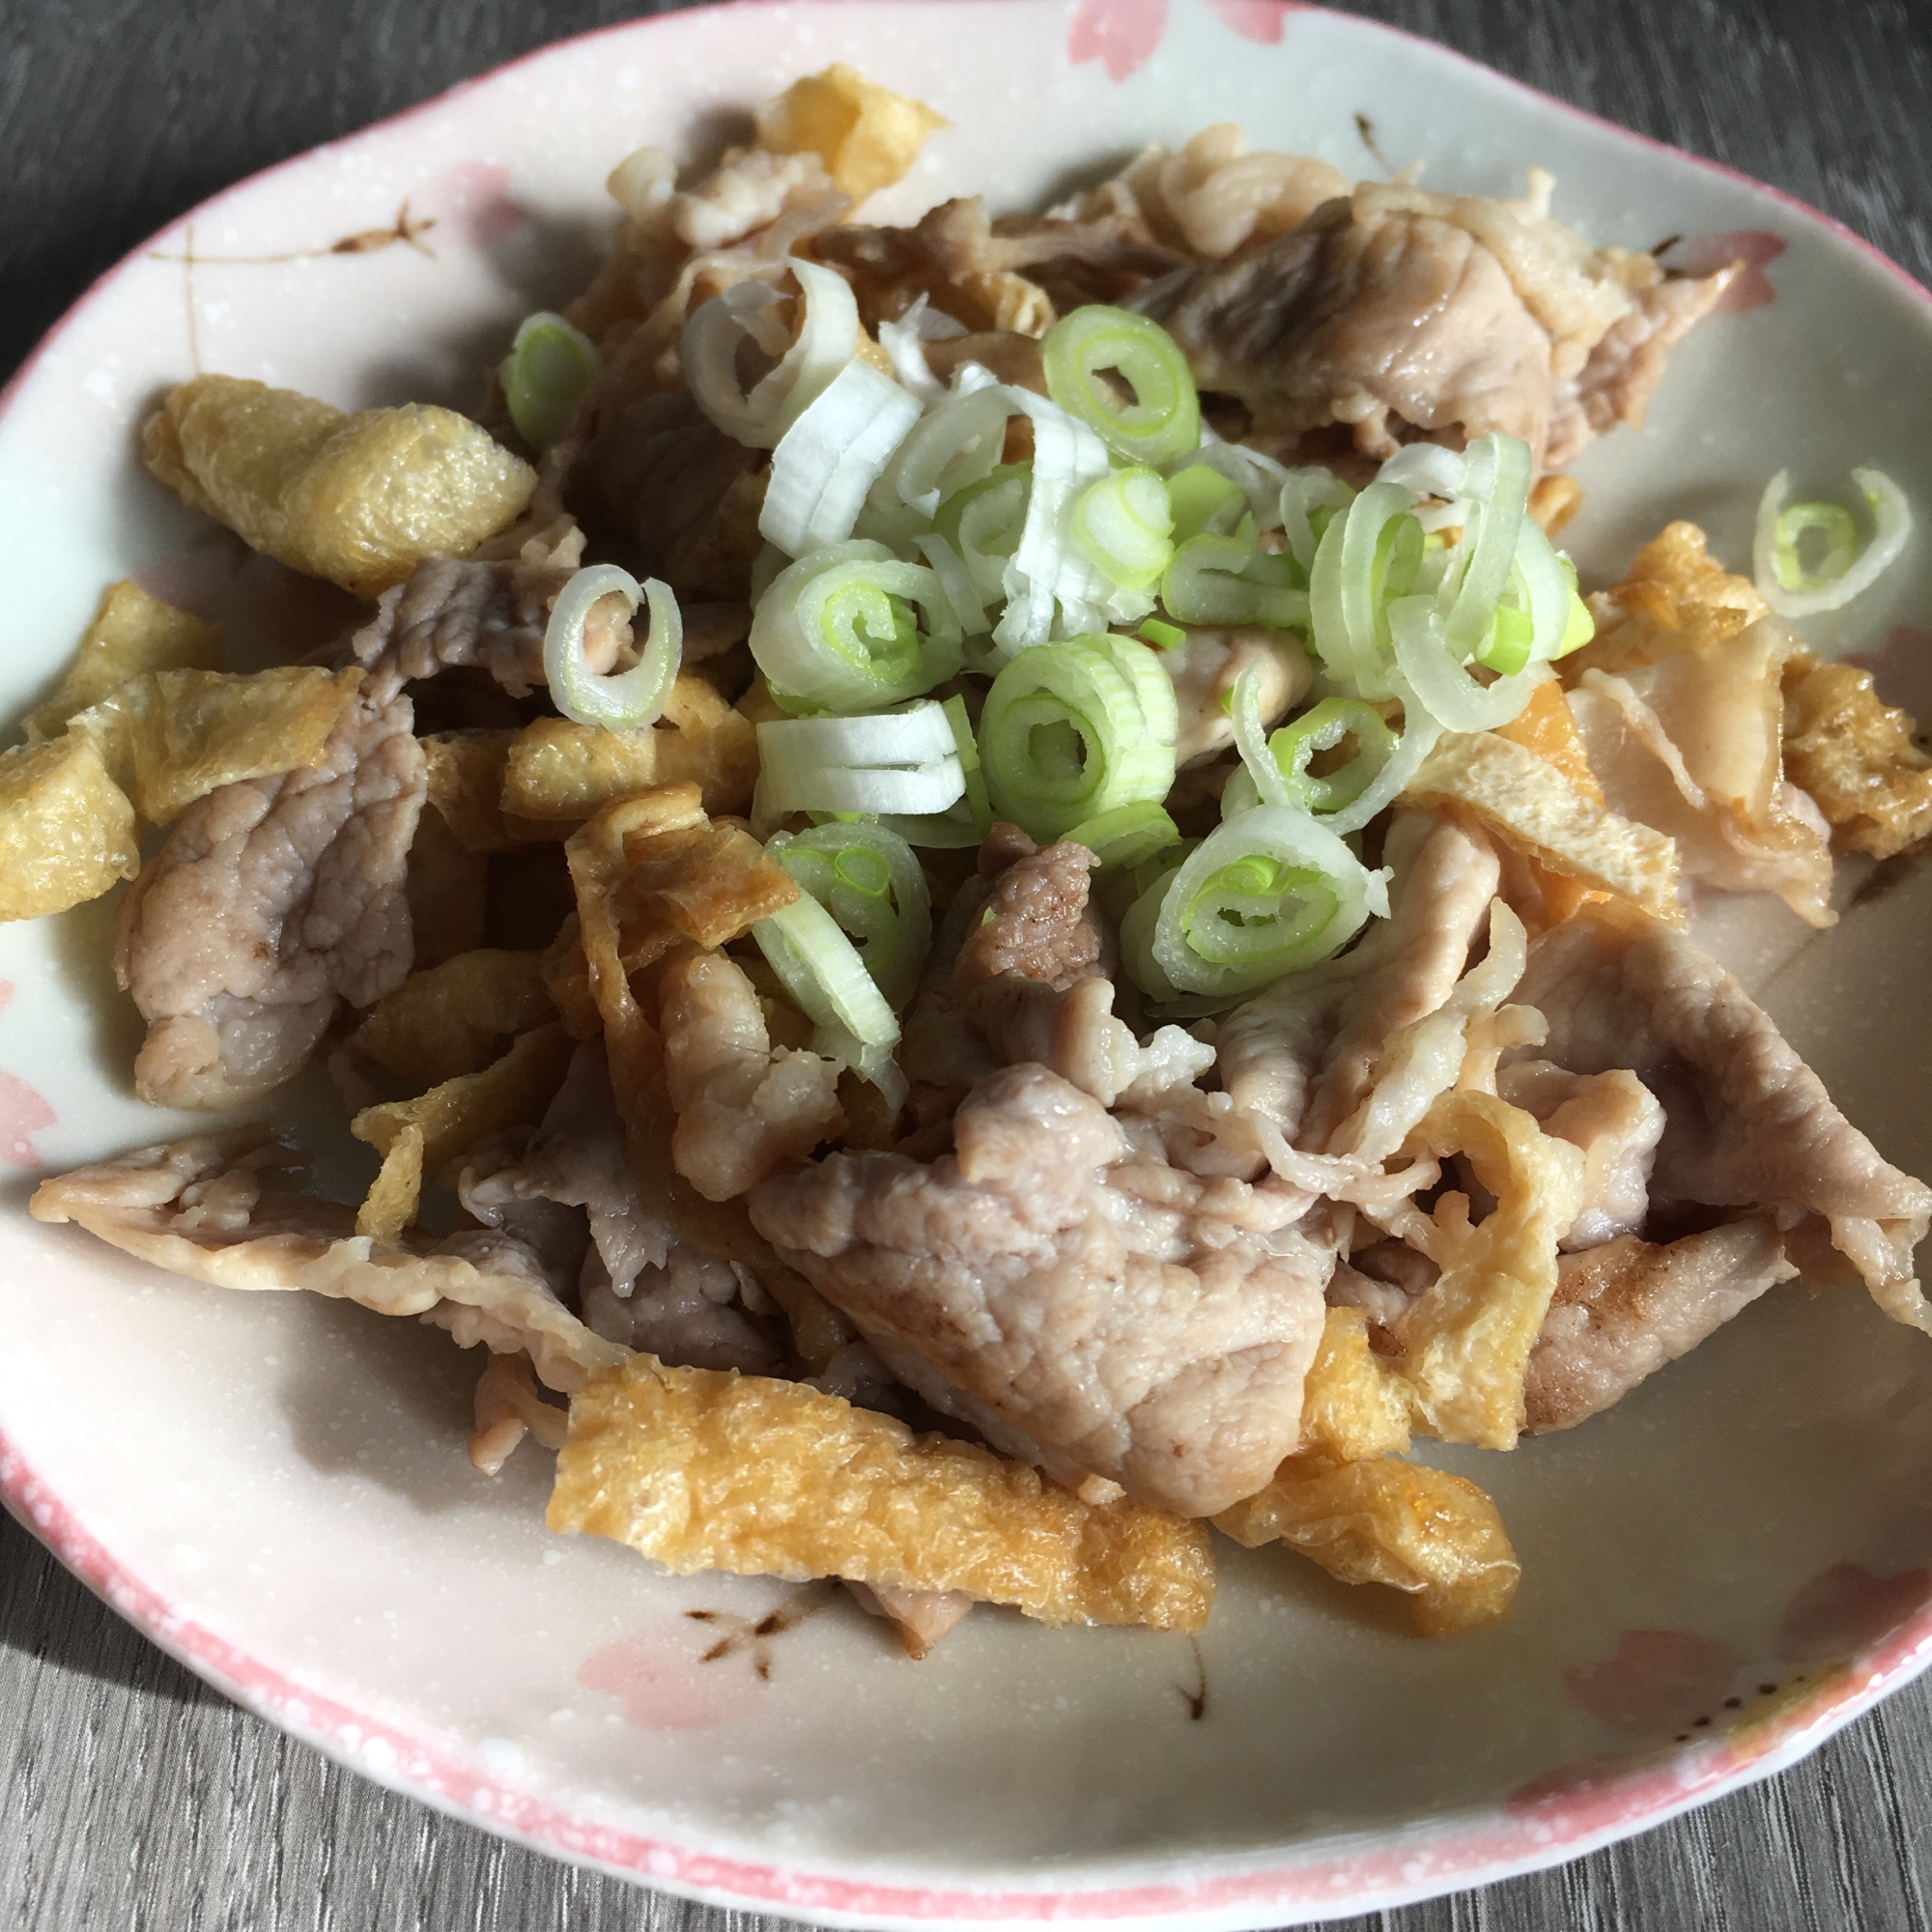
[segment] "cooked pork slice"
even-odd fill
[[[692,952],[667,965],[661,979],[666,1074],[670,1102],[678,1117],[670,1147],[675,1167],[707,1200],[730,1200],[788,1159],[803,1155],[840,1130],[842,1118],[837,1094],[838,1063],[808,1051],[773,1046],[754,988],[741,967],[722,953]]]
[[[966,939],[980,919],[991,892],[991,881],[976,876],[962,882],[937,929],[917,988],[903,1017],[899,1062],[909,1083],[912,1112],[922,1127],[935,1127],[949,1120],[959,1099],[998,1065],[988,1044],[967,1021],[954,988],[954,968]]]
[[[894,1623],[905,1652],[915,1660],[923,1660],[934,1645],[963,1620],[977,1600],[963,1591],[912,1590],[890,1585],[847,1582],[846,1587],[867,1612]]]
[[[543,642],[550,603],[581,560],[583,536],[566,520],[526,544],[518,561],[429,557],[403,583],[382,594],[375,617],[349,641],[352,658],[368,668],[371,692],[384,701],[404,685],[463,668],[483,670],[515,698],[545,688]]]
[[[1821,1223],[1889,1313],[1915,1325],[1932,1326],[1932,1318],[1914,1279],[1913,1250],[1932,1221],[1932,1190],[1889,1164],[1833,1105],[1825,1089],[1731,975],[1677,931],[1637,918],[1621,924],[1584,913],[1537,938],[1516,997],[1546,1014],[1549,1035],[1538,1057],[1577,1074],[1631,1068],[1662,1103],[1666,1118],[1650,1186],[1653,1208],[1684,1204],[1774,1212],[1795,1245]]]
[[[514,1236],[484,1229],[482,1240],[453,1238],[446,1250],[427,1253],[375,1246],[355,1233],[355,1209],[276,1186],[291,1157],[259,1130],[191,1137],[43,1181],[30,1205],[38,1220],[77,1224],[117,1248],[174,1272],[225,1288],[259,1291],[301,1290],[354,1301],[384,1315],[425,1316],[451,1330],[465,1347],[484,1341],[497,1352],[527,1351],[547,1387],[572,1393],[588,1370],[624,1360],[631,1351],[593,1333],[554,1296],[539,1258]]]
[[[720,597],[742,597],[746,588],[735,559],[747,544],[722,545],[718,526],[728,497],[757,470],[765,458],[717,428],[683,385],[620,404],[600,414],[585,450],[571,471],[570,500],[587,526],[613,544],[636,575],[664,578],[675,587]],[[748,565],[757,547],[755,495],[742,523],[751,547],[741,560]]]
[[[599,1278],[621,1297],[644,1269],[666,1265],[675,1239],[669,1228],[645,1211],[628,1174],[623,1127],[615,1107],[602,1037],[583,1041],[574,1052],[565,1079],[518,1160],[488,1177],[464,1175],[460,1193],[467,1208],[487,1224],[499,1225],[497,1203],[539,1199],[568,1208],[584,1208]]]
[[[1183,767],[1212,758],[1234,746],[1234,722],[1223,701],[1250,664],[1258,667],[1260,715],[1264,724],[1274,724],[1307,695],[1313,680],[1313,668],[1307,654],[1291,634],[1255,627],[1204,627],[1190,629],[1183,643],[1162,654],[1162,664],[1174,683],[1179,715],[1176,761]]]
[[[1773,1217],[1757,1214],[1659,1246],[1628,1234],[1559,1262],[1559,1285],[1528,1365],[1524,1391],[1527,1426],[1533,1434],[1566,1429],[1609,1406],[1648,1376],[1689,1351],[1773,1285],[1795,1276]]]
[[[1458,446],[1492,431],[1526,440],[1538,469],[1569,457],[1597,427],[1590,405],[1605,419],[1638,420],[1674,321],[1688,328],[1686,297],[1654,303],[1646,326],[1609,349],[1584,402],[1589,360],[1614,327],[1639,311],[1632,291],[1652,289],[1662,278],[1651,259],[1611,250],[1594,254],[1548,214],[1548,176],[1533,175],[1531,193],[1518,202],[1438,194],[1413,187],[1367,183],[1322,206],[1288,233],[1157,284],[1136,302],[1177,335],[1203,389],[1234,395],[1249,409],[1256,436],[1288,444],[1330,424],[1349,424],[1359,452],[1380,460],[1419,434]]]
[[[1613,673],[1588,668],[1568,699],[1591,765],[1611,810],[1662,831],[1676,841],[1684,878],[1725,892],[1774,891],[1813,926],[1830,926],[1836,919],[1829,904],[1832,874],[1829,828],[1811,799],[1783,779],[1781,670],[1798,640],[1778,619],[1768,615],[1730,636]]]
[[[957,1151],[926,1166],[884,1152],[839,1153],[753,1188],[750,1204],[755,1228],[895,1366],[902,1353],[1054,1453],[1062,1466],[1117,1481],[1138,1498],[1201,1517],[1261,1488],[1298,1436],[1302,1380],[1319,1337],[1332,1249],[1290,1225],[1260,1234],[1240,1225],[1256,1207],[1255,1190],[1233,1179],[1207,1181],[1129,1152],[1120,1129],[1094,1098],[1037,1065],[1000,1070],[965,1100],[954,1124]]]
[[[1585,1075],[1573,1074],[1547,1061],[1527,1060],[1500,1068],[1496,1090],[1503,1099],[1534,1115],[1548,1132],[1570,1141],[1584,1152],[1583,1206],[1559,1246],[1565,1251],[1578,1251],[1640,1230],[1648,1217],[1650,1180],[1665,1120],[1661,1104],[1636,1076],[1624,1069]]]
[[[135,1064],[135,1091],[151,1104],[205,1109],[238,1104],[280,1085],[306,1061],[340,1000],[364,1008],[401,984],[412,965],[412,942],[406,890],[407,860],[425,795],[425,765],[407,697],[373,704],[366,695],[335,729],[318,767],[221,786],[187,809],[123,901],[117,929],[116,971],[151,1029]]]
[[[1494,849],[1482,835],[1435,810],[1399,810],[1388,835],[1383,860],[1394,868],[1389,920],[1377,922],[1347,961],[1350,982],[1340,1006],[1339,1024],[1307,1108],[1298,1144],[1319,1151],[1370,1092],[1376,1067],[1392,1035],[1443,1006],[1463,974],[1498,886],[1500,867]]]
[[[1028,854],[1000,871],[976,922],[966,931],[952,973],[952,1000],[1001,1065],[1037,1062],[1109,1106],[1141,1070],[1138,1047],[1133,1032],[1114,1016],[1108,936],[1087,902],[1094,856],[1087,847],[1061,842]]]
[[[752,1316],[741,1304],[742,1284],[731,1264],[677,1244],[672,1247],[664,1265],[643,1268],[624,1295],[614,1290],[592,1256],[582,1288],[582,1318],[598,1334],[628,1349],[650,1353],[668,1365],[770,1375],[780,1368],[785,1350],[776,1333]]]
[[[1550,469],[1567,466],[1593,437],[1605,434],[1619,424],[1641,428],[1668,353],[1695,325],[1715,309],[1736,270],[1728,268],[1702,277],[1678,276],[1633,290],[1633,305],[1597,342],[1578,375],[1556,382],[1555,406],[1545,461]]]

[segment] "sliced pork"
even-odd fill
[[[1686,1353],[1772,1286],[1797,1275],[1772,1216],[1747,1217],[1658,1246],[1628,1234],[1560,1261],[1558,1288],[1529,1362],[1524,1388],[1527,1426],[1533,1434],[1566,1429],[1609,1406],[1648,1376]]]
[[[906,1354],[1041,1445],[1055,1473],[1108,1477],[1141,1499],[1201,1517],[1261,1489],[1298,1435],[1302,1379],[1319,1337],[1332,1251],[1290,1226],[1261,1235],[1239,1225],[1255,1209],[1254,1190],[1236,1180],[1206,1181],[1129,1152],[1120,1129],[1096,1101],[1041,1066],[1006,1068],[981,1084],[958,1110],[954,1152],[927,1166],[889,1153],[838,1153],[752,1190],[753,1223],[892,1362]]]
[[[407,697],[372,701],[366,686],[362,700],[345,714],[316,767],[221,786],[188,808],[123,900],[117,929],[116,971],[150,1028],[135,1065],[135,1091],[151,1104],[205,1109],[234,1106],[282,1084],[307,1060],[340,1001],[365,1008],[402,983],[412,963],[412,939],[406,885],[408,856],[425,795],[425,763]]]
[[[1546,1015],[1549,1033],[1537,1057],[1578,1075],[1629,1067],[1661,1102],[1665,1117],[1649,1191],[1653,1211],[1682,1205],[1770,1212],[1802,1254],[1807,1233],[1826,1235],[1894,1319],[1932,1328],[1932,1319],[1914,1276],[1914,1249],[1932,1222],[1932,1189],[1889,1165],[1833,1105],[1824,1088],[1730,973],[1671,928],[1636,918],[1623,923],[1584,914],[1536,939],[1518,997]]]

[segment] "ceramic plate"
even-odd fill
[[[1597,1422],[1480,1463],[1523,1558],[1523,1587],[1506,1627],[1450,1643],[1415,1641],[1390,1594],[1344,1589],[1296,1558],[1224,1548],[1221,1602],[1202,1637],[1041,1628],[985,1609],[918,1666],[831,1587],[659,1575],[619,1548],[545,1533],[546,1458],[527,1449],[489,1482],[462,1455],[474,1367],[440,1333],[304,1296],[240,1296],[168,1278],[23,1215],[32,1176],[186,1129],[130,1097],[135,1024],[108,979],[109,908],[0,930],[0,1157],[11,1171],[0,1236],[0,1493],[83,1579],[221,1690],[367,1775],[537,1846],[697,1896],[847,1925],[1153,1922],[1245,1926],[1352,1913],[1567,1858],[1787,1763],[1919,1667],[1932,1648],[1932,1343],[1885,1321],[1861,1293],[1779,1291]],[[618,156],[646,139],[696,154],[798,73],[845,58],[953,121],[881,211],[893,219],[959,190],[1023,208],[1151,138],[1174,143],[1214,120],[1364,175],[1420,158],[1430,185],[1510,194],[1532,162],[1556,172],[1558,214],[1596,241],[1644,247],[1676,234],[1679,263],[1753,262],[1738,298],[1675,355],[1645,433],[1617,432],[1577,466],[1591,496],[1572,541],[1599,581],[1669,517],[1695,517],[1737,564],[1764,477],[1788,464],[1802,495],[1845,491],[1849,464],[1876,464],[1932,505],[1932,316],[1925,294],[1844,233],[1769,190],[1591,121],[1438,50],[1356,20],[1264,0],[1011,0],[1003,5],[737,7],[639,22],[555,48],[217,196],[103,278],[21,373],[0,421],[0,520],[16,556],[0,705],[11,716],[49,685],[105,582],[121,576],[285,640],[306,620],[288,581],[176,507],[135,467],[131,430],[156,392],[199,366],[298,387],[348,407],[415,398],[469,405],[518,318],[582,281],[612,219],[600,184]],[[1866,895],[1827,938],[1755,920],[1722,940],[1857,1122],[1902,1166],[1932,1172],[1924,957],[1932,905],[1911,878]],[[1816,644],[1884,650],[1901,676],[1932,602],[1932,548],[1922,541],[1842,627],[1812,626]]]

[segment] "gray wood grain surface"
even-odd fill
[[[245,1928],[258,1932],[648,1927],[708,1932],[781,1922],[708,1910],[546,1861],[364,1782],[240,1712],[126,1627],[0,1514],[0,1928]],[[10,371],[90,280],[166,219],[240,176],[403,107],[541,43],[642,11],[605,0],[340,0],[326,10],[305,0],[5,0],[0,6],[0,375]],[[1378,0],[1357,10],[1438,40],[1610,119],[1758,176],[1826,210],[1932,283],[1932,5],[1926,0]],[[1756,1932],[1932,1926],[1932,1679],[1855,1725],[1798,1769],[1631,1842],[1550,1872],[1363,1920],[1391,1932],[1706,1927]]]

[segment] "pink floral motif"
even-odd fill
[[[57,1123],[58,1116],[50,1104],[30,1085],[10,1072],[0,1071],[0,1163],[17,1167],[38,1168],[42,1161],[31,1136]]]
[[[1153,55],[1165,35],[1169,0],[1078,0],[1068,37],[1068,58],[1076,65],[1098,58],[1109,75],[1116,82],[1125,81]]]
[[[36,1090],[12,1073],[0,1072],[0,1163],[35,1169],[41,1165],[40,1155],[32,1143],[32,1135],[57,1124],[57,1113]],[[10,1005],[16,990],[12,982],[0,978],[0,1011]]]
[[[704,1729],[723,1725],[748,1714],[758,1702],[765,1687],[753,1669],[707,1666],[702,1654],[712,1639],[699,1626],[674,1618],[601,1647],[582,1662],[576,1675],[579,1685],[621,1699],[625,1722],[636,1728],[648,1731]]]
[[[1885,703],[1904,709],[1918,720],[1932,714],[1932,630],[1901,623],[1890,627],[1879,651],[1867,653],[1846,653],[1842,661],[1872,672],[1876,693]]]
[[[1208,0],[1210,11],[1232,31],[1243,39],[1262,44],[1279,44],[1282,40],[1288,15],[1300,8],[1300,0]]]
[[[1747,230],[1712,232],[1685,239],[1667,257],[1670,268],[1690,275],[1709,274],[1736,260],[1746,264],[1719,302],[1716,313],[1742,313],[1773,302],[1777,292],[1762,269],[1786,251],[1786,241],[1766,231]]]
[[[1791,1599],[1778,1630],[1778,1653],[1797,1662],[1850,1656],[1872,1648],[1932,1603],[1932,1573],[1915,1568],[1880,1577],[1857,1563],[1845,1562],[1833,1566],[1800,1588]]]
[[[438,224],[430,242],[452,240],[482,250],[497,245],[528,221],[528,212],[509,193],[509,169],[497,163],[471,160],[455,163],[411,193],[408,205],[415,217]]]
[[[1668,1630],[1633,1630],[1622,1633],[1614,1657],[1597,1663],[1574,1666],[1564,1674],[1573,1699],[1589,1713],[1620,1727],[1676,1732],[1709,1715],[1722,1702],[1741,1662],[1727,1645],[1690,1632]]]

